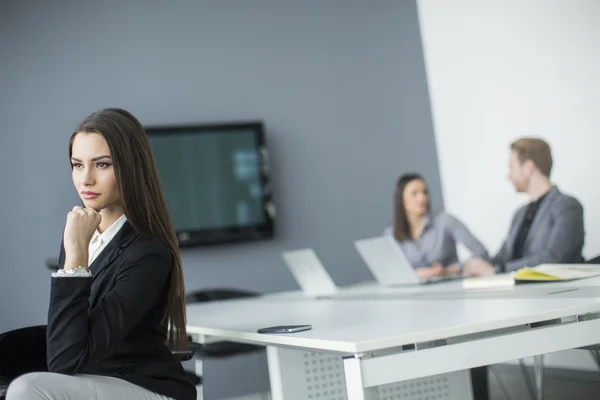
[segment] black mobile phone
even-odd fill
[[[258,329],[257,332],[266,334],[273,333],[293,333],[305,331],[310,329],[313,327],[310,325],[284,325],[280,326],[275,326],[264,328]]]

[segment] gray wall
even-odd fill
[[[410,170],[420,171],[428,178],[435,209],[442,206],[441,192],[415,3],[411,0],[340,1],[217,0],[169,2],[160,1],[11,1],[1,2],[0,19],[1,88],[0,93],[0,181],[2,185],[2,279],[0,283],[0,331],[45,322],[49,283],[43,260],[57,254],[66,213],[77,201],[67,160],[67,140],[76,123],[98,107],[117,106],[128,108],[145,124],[159,124],[238,120],[261,118],[266,124],[271,152],[275,201],[278,206],[277,239],[268,242],[183,251],[187,290],[225,285],[269,292],[298,288],[279,257],[282,250],[312,246],[340,286],[372,278],[352,247],[353,239],[379,234],[391,218],[394,181],[398,174]],[[208,399],[265,388],[267,380],[262,356],[250,358],[264,367],[249,366],[248,362],[207,363],[206,375]]]

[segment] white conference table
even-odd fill
[[[559,351],[588,346],[600,343],[600,277],[573,282],[521,285],[509,288],[464,290],[459,281],[414,287],[382,287],[375,284],[367,284],[344,288],[335,297],[317,299],[304,296],[301,292],[287,292],[240,300],[231,300],[189,305],[187,309],[188,333],[214,339],[244,342],[267,346],[273,399],[307,398],[295,388],[285,384],[287,376],[282,376],[282,362],[286,351],[323,352],[342,361],[348,400],[378,399],[377,387],[384,385]],[[275,335],[257,334],[257,329],[271,325],[311,324],[313,330],[292,334]]]

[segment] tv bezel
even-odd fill
[[[175,230],[180,248],[206,246],[233,243],[250,242],[270,239],[274,237],[275,223],[275,208],[272,196],[268,151],[266,145],[264,126],[263,121],[245,121],[243,122],[228,122],[178,125],[152,125],[144,127],[149,138],[154,135],[187,134],[206,134],[218,132],[226,132],[234,130],[250,130],[254,132],[259,158],[259,176],[262,192],[262,207],[264,219],[263,223],[243,227],[233,226],[227,226],[220,228],[214,228],[194,230]]]

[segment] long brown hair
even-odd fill
[[[411,227],[407,215],[403,197],[407,185],[411,182],[417,180],[425,181],[419,174],[413,173],[409,173],[399,177],[396,183],[396,188],[394,198],[394,222],[393,231],[395,239],[399,241],[406,240],[412,240],[413,238]]]
[[[169,344],[173,349],[182,350],[187,349],[188,341],[186,330],[185,291],[180,252],[176,236],[164,198],[153,154],[145,130],[137,119],[127,111],[116,108],[109,108],[91,114],[77,127],[69,142],[69,159],[72,154],[72,147],[75,136],[80,132],[97,133],[103,136],[107,143],[112,157],[118,189],[126,218],[136,231],[150,237],[156,238],[170,250],[173,263],[167,288],[167,304],[163,322],[169,326]]]

